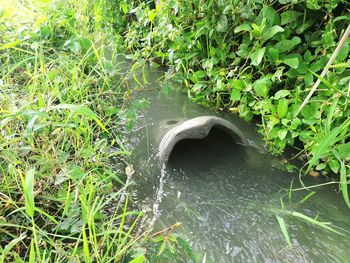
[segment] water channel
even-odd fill
[[[350,211],[344,204],[336,184],[311,189],[316,193],[305,202],[300,202],[312,190],[288,191],[293,180],[293,188],[301,187],[298,174],[284,171],[282,159],[271,156],[264,148],[264,143],[258,134],[254,125],[246,123],[234,115],[223,112],[216,112],[196,104],[179,88],[164,86],[156,80],[165,73],[161,70],[149,70],[142,73],[149,83],[143,91],[137,93],[135,100],[147,100],[147,106],[137,112],[137,125],[130,137],[131,144],[134,148],[132,161],[136,172],[133,177],[138,186],[137,193],[138,205],[147,213],[141,227],[152,227],[157,231],[179,222],[183,223],[177,230],[178,234],[188,241],[201,263],[204,257],[206,262],[350,262],[350,243],[348,238],[350,227]],[[248,139],[250,146],[237,145],[234,140],[220,130],[213,129],[207,138],[200,140],[189,140],[178,143],[175,147],[167,164],[160,163],[157,157],[157,143],[168,125],[175,125],[179,119],[195,117],[203,115],[212,115],[219,116],[238,126]],[[276,218],[277,211],[295,211],[323,222],[331,222],[330,226],[339,231],[342,235],[331,232],[294,216],[280,215],[285,221],[291,240],[291,246],[288,245]],[[303,181],[305,185],[313,185],[328,182],[321,178],[305,177]]]

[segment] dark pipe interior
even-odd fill
[[[209,133],[208,136],[202,139],[187,139],[179,141],[174,147],[170,155],[169,162],[170,165],[174,166],[174,168],[179,167],[186,166],[186,164],[190,164],[192,166],[199,166],[203,168],[214,164],[219,162],[228,156],[232,156],[232,152],[242,152],[242,146],[236,144],[235,140],[231,134],[224,130],[219,127],[214,126]]]

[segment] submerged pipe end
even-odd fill
[[[213,116],[202,116],[191,119],[185,121],[175,126],[166,132],[160,143],[159,148],[159,157],[160,161],[164,163],[168,162],[171,153],[174,147],[179,141],[187,139],[202,139],[206,137],[214,126],[215,127],[222,129],[233,137],[237,143],[245,145],[247,144],[247,140],[241,131],[233,124],[221,118]]]

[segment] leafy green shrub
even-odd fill
[[[328,73],[315,93],[298,115],[296,114],[318,76],[327,63],[350,20],[348,2],[339,0],[331,1],[308,0],[304,1],[286,0],[272,1],[202,0],[180,1],[171,0],[150,2],[138,1],[124,2],[128,9],[130,23],[125,38],[128,51],[134,53],[135,58],[146,58],[154,62],[164,64],[175,70],[175,77],[188,88],[192,97],[198,102],[238,112],[241,117],[248,121],[256,120],[272,152],[281,154],[285,147],[289,145],[301,150],[306,160],[312,160],[308,170],[315,169],[328,173],[339,173],[341,166],[349,174],[350,145],[349,141],[348,122],[350,111],[348,106],[350,73],[349,66],[349,39],[345,43]],[[338,134],[331,134],[336,129]]]

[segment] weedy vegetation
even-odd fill
[[[204,0],[172,1],[122,1],[120,5],[125,14],[129,15],[129,24],[125,38],[128,50],[137,58],[147,59],[152,63],[170,66],[170,74],[187,88],[189,95],[197,102],[220,109],[226,109],[238,114],[247,121],[255,121],[269,148],[274,154],[281,154],[288,145],[300,151],[299,157],[307,164],[300,174],[309,173],[313,175],[341,175],[341,189],[345,202],[349,204],[347,187],[350,170],[349,102],[350,88],[349,39],[350,27],[349,2],[340,0],[308,0],[304,1],[288,0],[268,1]]]
[[[134,229],[143,213],[129,209],[132,196],[123,170],[110,166],[112,157],[127,165],[129,153],[123,138],[123,130],[129,126],[128,97],[130,91],[124,83],[133,73],[123,73],[115,54],[122,51],[121,35],[114,29],[118,22],[123,30],[123,22],[110,14],[114,7],[107,1],[3,1],[0,5],[0,179],[0,262],[143,262],[146,257],[157,259],[175,257],[180,246],[190,252],[186,243],[169,230],[151,235],[148,230],[135,237]]]
[[[314,191],[308,191],[304,188],[293,188],[293,181],[292,181],[288,192],[283,195],[280,199],[280,208],[278,209],[274,208],[268,209],[276,218],[282,233],[289,247],[293,246],[292,244],[288,228],[286,221],[289,218],[293,218],[314,226],[324,230],[338,235],[345,236],[347,233],[347,231],[336,226],[332,225],[332,222],[324,222],[319,220],[318,215],[314,216],[308,215],[297,211],[303,203],[307,202],[310,198],[317,193]],[[294,191],[298,191],[303,189],[307,194],[303,198],[297,201],[293,194]],[[314,187],[319,187],[318,185]]]

